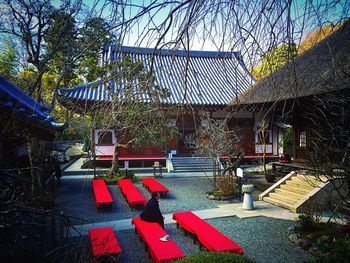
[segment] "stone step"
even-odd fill
[[[311,177],[295,176],[294,176],[290,179],[294,182],[297,182],[314,185],[319,185],[321,182]]]
[[[173,165],[180,166],[192,166],[196,165],[205,166],[210,166],[212,167],[213,165],[206,163],[173,163]]]
[[[185,171],[183,172],[190,171],[211,171],[214,169],[210,166],[200,165],[192,165],[186,166],[180,165],[182,166],[173,165],[174,171]]]
[[[209,158],[201,158],[187,157],[177,158],[173,157],[172,160],[173,161],[194,161],[192,160],[199,161],[213,161],[213,159]]]
[[[212,170],[202,170],[204,169],[198,170],[189,169],[185,170],[185,169],[183,170],[175,170],[171,172],[174,173],[205,173],[209,176],[212,176]]]
[[[277,193],[282,194],[280,195],[290,196],[294,197],[300,200],[301,199],[305,196],[304,194],[296,193],[292,191],[287,190],[282,188],[276,188],[275,191]]]
[[[271,197],[275,199],[280,200],[282,201],[293,205],[299,201],[299,199],[298,198],[294,198],[290,196],[286,196],[282,194],[276,193],[269,193],[269,197]]]
[[[280,185],[280,188],[286,190],[300,194],[305,195],[309,193],[310,191],[311,190],[295,186],[293,185],[284,184]]]
[[[323,176],[318,176],[316,179],[321,182],[323,182],[323,183],[328,181],[329,179],[329,177],[322,175]]]
[[[213,166],[212,163],[206,162],[172,162],[174,166],[175,165],[200,165]]]
[[[263,200],[272,204],[291,210],[292,212],[296,212],[296,204],[317,187],[322,183],[314,179],[315,178],[305,176],[300,174],[296,174],[298,175],[294,175],[269,193],[268,196],[263,197]]]
[[[301,188],[308,190],[313,190],[315,187],[311,185],[307,182],[296,181],[292,180],[287,180],[286,179],[285,184],[288,185],[296,187]]]
[[[287,209],[293,212],[295,212],[296,209],[289,203],[276,199],[272,197],[263,197],[263,201],[279,206]]]
[[[178,165],[202,165],[213,166],[212,163],[208,162],[172,162],[173,164]]]
[[[172,159],[173,169],[174,167],[174,172],[209,172],[213,170],[213,162],[211,158],[205,158],[185,157],[175,157]]]
[[[175,171],[203,171],[201,170],[206,171],[210,171],[214,170],[212,168],[200,167],[173,167]]]
[[[212,168],[200,167],[173,167],[175,171],[210,171],[214,170]]]
[[[178,164],[174,164],[173,162],[173,166],[181,167],[196,166],[213,167],[212,165],[202,164],[195,163],[191,164],[182,164],[184,163]]]
[[[205,162],[201,161],[199,162],[193,161],[189,161],[183,162],[178,161],[174,162],[171,163],[175,164],[202,164],[209,165],[213,165],[213,163],[211,162]]]
[[[323,175],[317,176],[307,175],[301,174],[297,174],[297,176],[293,176],[293,178],[297,178],[305,181],[307,180],[322,181],[326,181],[327,179],[327,177]]]

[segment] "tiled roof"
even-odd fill
[[[52,132],[61,131],[66,128],[66,124],[57,122],[48,112],[49,107],[43,104],[39,103],[30,96],[10,82],[2,76],[0,76],[0,108],[2,112],[6,111],[17,118],[23,121],[28,125],[35,126]]]
[[[190,105],[226,105],[237,96],[249,88],[255,81],[245,66],[238,52],[187,51],[179,50],[159,50],[155,53],[153,49],[148,48],[144,48],[105,46],[102,51],[102,63],[115,60],[127,55],[135,62],[140,61],[143,65],[147,72],[151,72],[151,65],[153,65],[153,74],[155,78],[154,84],[169,91],[169,96],[161,99],[161,103],[165,105],[177,105],[181,104]],[[62,98],[95,102],[104,102],[112,100],[112,94],[121,93],[122,86],[126,84],[113,79],[108,82],[97,81],[72,88],[60,88],[58,94]],[[146,92],[135,92],[143,102],[149,102],[150,99]],[[137,87],[137,82],[133,87]]]

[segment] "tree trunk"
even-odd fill
[[[58,89],[60,85],[61,80],[62,81],[64,74],[61,74],[59,78],[56,83],[53,93],[52,99],[50,103],[50,107],[49,112],[50,114],[54,108],[56,100]]]
[[[31,187],[32,195],[34,194],[35,188],[35,180],[36,176],[34,164],[33,155],[32,146],[33,140],[29,139],[27,143],[28,153],[29,162],[30,166],[31,178]]]
[[[266,177],[267,172],[266,165],[266,136],[265,132],[267,124],[264,120],[262,123],[262,125],[261,134],[263,150],[263,159],[262,157],[263,164],[263,168],[264,174]]]
[[[42,79],[43,75],[45,72],[43,69],[39,68],[37,68],[37,74],[35,82],[32,82],[29,86],[29,95],[35,97],[32,95],[36,93],[36,97],[38,102],[40,103],[44,102],[42,100]]]
[[[216,164],[216,160],[213,160],[213,173],[214,187],[215,189],[217,186],[217,179],[216,181],[217,177]]]
[[[93,150],[93,162],[94,174],[94,178],[97,176],[96,171],[96,157],[95,150]]]
[[[114,175],[115,174],[119,171],[118,158],[118,148],[117,150],[118,145],[116,142],[114,145],[114,152],[113,156],[112,165],[110,170],[110,174]]]
[[[264,141],[263,146],[263,165],[264,175],[268,174],[267,173],[266,164],[266,144]]]

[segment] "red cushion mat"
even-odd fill
[[[151,192],[163,192],[165,193],[170,191],[165,187],[165,186],[161,184],[153,178],[142,178],[144,179],[140,179],[143,184],[147,187],[148,187]]]
[[[177,212],[173,214],[173,219],[186,230],[191,233],[195,234],[200,242],[210,251],[228,251],[239,254],[243,254],[243,248],[223,234],[211,225],[191,212]]]
[[[165,160],[167,156],[163,155],[119,155],[117,159],[121,161],[126,160]],[[113,160],[113,156],[111,155],[106,155],[102,156],[96,156],[97,160]]]
[[[133,184],[130,179],[122,179],[118,181],[118,184],[121,190],[125,196],[128,203],[132,206],[142,204],[142,205],[146,205],[146,199]]]
[[[97,205],[105,203],[113,203],[113,200],[111,195],[106,185],[104,180],[92,180],[93,191],[95,198],[96,203]]]
[[[117,240],[113,231],[112,227],[107,227],[105,228],[101,228],[89,229],[89,236],[91,240],[92,250],[94,256],[96,257],[101,255],[114,254],[118,254],[122,251]]]
[[[155,262],[165,262],[179,258],[185,257],[185,255],[172,239],[166,242],[159,241],[159,239],[167,234],[163,228],[157,223],[143,221],[139,218],[132,218],[132,224],[134,224],[137,231],[140,236],[148,246],[151,255]]]
[[[123,189],[127,187],[131,187],[129,186],[134,184],[132,182],[130,179],[120,179],[122,180],[118,180],[118,184],[121,189]]]
[[[186,214],[188,212],[177,212],[173,213],[173,219],[184,229],[190,233],[195,234],[195,227],[194,227],[198,220],[197,220]]]
[[[244,158],[259,158],[263,157],[263,156],[262,152],[261,154],[257,153],[252,153],[254,154],[244,154]],[[265,156],[268,157],[279,157],[270,153],[266,153]],[[228,154],[224,154],[219,157],[221,158],[229,158],[229,155]],[[235,155],[234,158],[236,158],[239,156]]]

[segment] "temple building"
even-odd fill
[[[185,136],[195,135],[198,130],[207,125],[208,119],[226,119],[229,127],[239,127],[242,139],[242,147],[246,155],[253,157],[261,155],[263,151],[259,143],[260,135],[259,116],[246,110],[232,111],[229,106],[230,102],[246,91],[256,82],[246,67],[239,52],[188,51],[178,50],[156,50],[148,48],[106,46],[101,50],[100,65],[105,65],[128,58],[134,63],[141,63],[147,72],[152,72],[154,79],[153,85],[166,90],[168,95],[158,99],[164,109],[170,108],[181,109],[181,116],[169,113],[166,118],[179,132],[181,136],[172,141],[170,147],[164,148],[149,146],[137,150],[127,149],[121,149],[119,159],[135,156],[151,156],[151,159],[165,159],[170,150],[178,156],[190,155],[191,151],[184,141]],[[71,88],[60,88],[58,94],[58,99],[60,103],[69,109],[82,114],[103,108],[107,104],[112,102],[113,96],[122,96],[122,92],[126,82],[116,77],[112,77],[107,81],[100,80]],[[112,159],[113,151],[113,145],[116,141],[116,135],[112,129],[94,129],[92,142],[97,158],[103,160]],[[265,134],[269,135],[265,153],[270,156],[278,155],[278,142],[273,137],[273,132],[279,132],[270,125],[265,129]],[[137,79],[133,86],[138,100],[148,104],[152,102],[147,92],[137,91]]]

